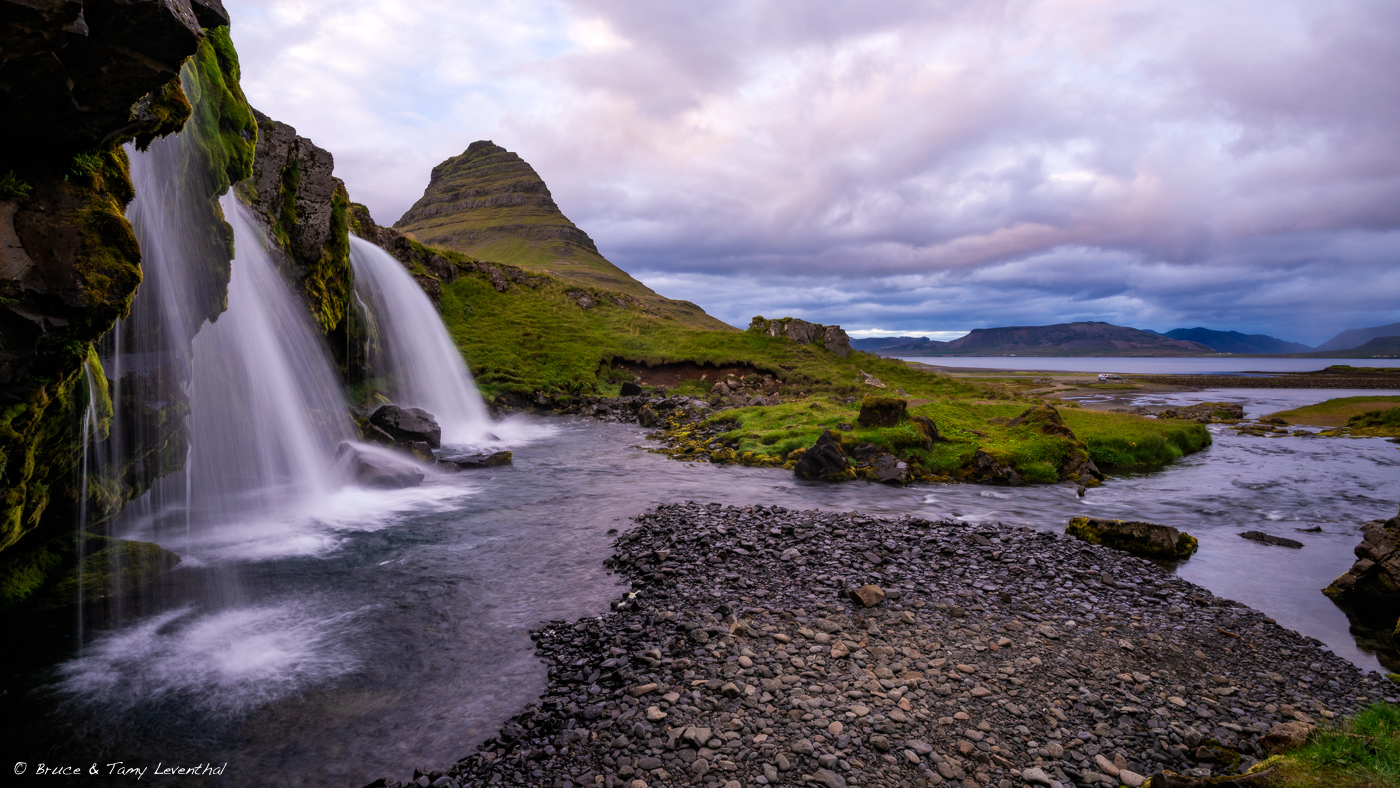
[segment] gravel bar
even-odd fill
[[[1057,534],[1025,528],[753,506],[741,508],[692,503],[659,506],[617,541],[610,564],[632,587],[603,617],[550,623],[532,635],[549,670],[548,690],[473,754],[444,770],[419,770],[409,784],[383,779],[371,785],[606,787],[893,786],[1133,786],[1163,769],[1202,776],[1237,772],[1266,756],[1259,740],[1278,722],[1318,723],[1394,694],[1394,686],[1242,604],[1217,597],[1156,564]]]

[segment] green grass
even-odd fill
[[[1400,396],[1381,396],[1372,395],[1332,399],[1324,402],[1272,414],[1265,418],[1277,418],[1290,425],[1304,425],[1334,428],[1323,434],[1334,435],[1389,437],[1400,436]]]
[[[848,445],[868,442],[908,460],[923,477],[948,475],[967,465],[979,448],[1014,468],[1028,482],[1054,482],[1071,454],[1085,451],[1100,468],[1154,468],[1210,444],[1209,433],[1200,424],[1062,407],[1063,419],[1084,445],[1031,426],[1004,423],[1043,401],[1013,392],[1001,385],[918,371],[901,361],[855,352],[843,359],[817,345],[806,346],[760,332],[697,330],[668,315],[649,314],[639,307],[614,305],[603,291],[593,291],[597,305],[585,311],[566,294],[579,286],[547,275],[536,288],[516,284],[499,293],[482,274],[467,274],[441,288],[441,311],[452,338],[462,350],[486,395],[615,395],[631,374],[611,367],[615,359],[653,364],[687,362],[713,366],[744,364],[780,379],[783,405],[726,410],[715,417],[738,454],[758,464],[783,464],[794,449],[809,447],[824,430],[845,423],[856,424],[860,398],[872,393],[893,396],[903,388],[911,416],[926,416],[936,423],[944,440],[927,449],[915,427],[907,422],[891,428],[857,428],[843,437]],[[703,397],[715,379],[688,382],[673,391]],[[861,371],[887,384],[883,390],[862,384]]]
[[[1320,727],[1304,745],[1266,763],[1275,765],[1277,776],[1271,785],[1280,788],[1377,788],[1400,785],[1400,706],[1382,703],[1371,706],[1340,725]]]

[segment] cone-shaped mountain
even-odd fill
[[[472,143],[464,153],[436,165],[423,195],[393,226],[423,244],[457,250],[486,261],[503,262],[548,272],[583,285],[629,294],[696,327],[732,329],[688,302],[664,299],[603,257],[590,237],[562,213],[540,175],[518,155],[486,140]]]

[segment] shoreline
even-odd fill
[[[582,786],[765,785],[934,785],[993,786],[1130,784],[1131,775],[1244,766],[1266,755],[1258,741],[1273,725],[1288,721],[1318,722],[1384,698],[1394,702],[1395,688],[1246,606],[1220,598],[1143,559],[1034,529],[770,508],[669,504],[637,517],[638,526],[618,539],[610,565],[631,584],[611,613],[574,622],[550,622],[532,635],[550,676],[545,692],[476,751],[442,772],[429,771],[429,784]],[[884,588],[886,600],[869,609],[852,600],[848,590],[868,584]]]

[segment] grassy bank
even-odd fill
[[[1387,437],[1400,436],[1400,396],[1355,396],[1328,400],[1324,402],[1271,414],[1268,418],[1275,419],[1289,425],[1316,426],[1334,428],[1323,434]]]
[[[915,464],[922,476],[947,476],[966,466],[980,449],[1032,482],[1055,482],[1072,455],[1085,452],[1101,468],[1142,468],[1158,466],[1210,444],[1209,432],[1198,423],[1089,411],[1058,402],[1072,436],[1010,421],[1043,401],[997,383],[920,371],[901,361],[855,351],[843,358],[818,344],[806,345],[758,331],[700,330],[626,299],[624,294],[588,289],[589,308],[581,306],[579,285],[546,275],[501,289],[484,275],[465,274],[441,286],[441,310],[451,336],[464,353],[485,395],[505,401],[544,394],[561,403],[582,395],[613,396],[641,370],[686,367],[689,372],[672,370],[666,388],[675,393],[710,398],[710,387],[723,376],[772,376],[782,403],[720,411],[712,420],[742,462],[784,465],[793,451],[811,446],[823,430],[851,425],[842,438],[851,446],[866,442]],[[909,419],[891,427],[861,427],[857,423],[861,398],[871,394],[900,397],[909,403],[908,416],[932,419],[942,439],[930,446]],[[868,385],[867,375],[885,384],[883,388]]]
[[[1260,784],[1272,788],[1377,788],[1400,785],[1400,706],[1389,704],[1375,704],[1340,725],[1324,726],[1313,733],[1304,745],[1256,766],[1255,772],[1271,771],[1270,779]]]

